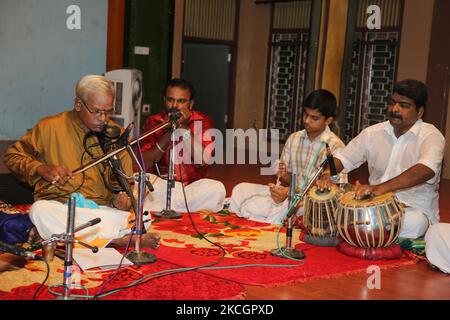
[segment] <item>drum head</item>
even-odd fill
[[[330,190],[325,189],[322,193],[317,187],[317,186],[312,187],[308,193],[308,196],[316,201],[327,201],[335,197],[337,193],[337,187],[333,185],[330,189]]]
[[[355,197],[355,193],[356,192],[352,191],[344,194],[340,199],[340,203],[346,206],[355,206],[362,207],[375,206],[390,200],[394,197],[394,193],[385,193],[385,194],[373,197],[363,200],[358,200],[353,197]]]

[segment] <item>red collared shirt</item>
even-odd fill
[[[192,135],[194,135],[194,124],[200,121],[202,130],[202,144],[203,148],[209,146],[207,150],[209,156],[212,156],[214,149],[213,141],[211,135],[205,131],[209,129],[214,128],[212,118],[194,109],[189,120],[188,125]],[[207,166],[196,165],[192,163],[193,164],[175,164],[174,168],[175,180],[179,181],[183,181],[185,185],[205,177],[207,176]],[[158,114],[149,116],[144,127],[144,131],[152,130],[154,128],[167,120],[165,109]],[[164,134],[164,130],[160,130],[143,140],[142,151],[149,150],[156,146],[156,143],[160,137]],[[169,164],[169,150],[172,146],[170,143],[162,158],[157,162],[163,174],[166,172]],[[147,168],[147,171],[153,172],[153,168]]]

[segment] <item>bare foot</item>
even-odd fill
[[[158,233],[150,232],[146,232],[148,233],[143,234],[141,238],[141,246],[143,247],[147,247],[153,249],[157,249],[160,245],[160,241],[161,237]],[[125,236],[121,238],[112,240],[110,244],[110,245],[115,246],[122,247],[126,247],[126,244],[127,246],[129,240],[129,236]],[[133,237],[131,241],[131,245],[133,246],[136,240],[136,235],[133,235]]]
[[[161,236],[157,233],[151,232],[150,232],[143,234],[141,242],[143,247],[148,247],[154,249],[155,249],[159,248],[160,244]]]
[[[40,236],[35,226],[33,225],[29,232],[28,240],[27,241],[23,246],[23,247],[28,248],[33,246],[39,243],[44,240],[40,237]]]

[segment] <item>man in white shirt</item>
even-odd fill
[[[344,148],[335,155],[335,164],[338,171],[349,172],[367,161],[369,172],[369,184],[356,184],[355,196],[357,199],[370,194],[376,196],[389,192],[395,192],[398,199],[406,204],[405,212],[399,237],[404,238],[415,238],[422,237],[427,230],[429,225],[439,222],[438,193],[442,160],[444,152],[445,139],[438,129],[422,120],[427,100],[427,90],[425,84],[416,80],[408,79],[395,84],[392,95],[387,99],[388,111],[388,121],[371,126],[365,129]],[[319,188],[325,187],[328,183],[326,178],[318,182]]]

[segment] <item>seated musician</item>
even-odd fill
[[[143,130],[150,130],[169,120],[169,113],[175,109],[179,111],[182,116],[177,120],[174,138],[176,146],[173,159],[175,187],[172,192],[171,199],[171,209],[182,212],[187,212],[182,185],[184,185],[187,203],[189,211],[197,211],[201,209],[207,209],[213,211],[218,211],[222,209],[226,191],[224,185],[219,181],[207,178],[208,162],[210,156],[214,149],[214,143],[208,131],[214,127],[211,117],[193,109],[195,102],[195,90],[191,83],[183,79],[176,78],[169,81],[165,89],[164,102],[164,110],[157,114],[149,116]],[[160,169],[160,173],[164,173],[163,169],[169,170],[169,152],[172,148],[171,138],[174,130],[170,127],[166,130],[159,130],[144,140],[142,150],[147,171],[157,173],[154,163]],[[152,182],[155,190],[146,197],[144,208],[153,211],[160,211],[166,208],[167,181],[158,176],[152,176]],[[192,156],[189,160],[182,151],[186,150]],[[176,149],[181,146],[186,149]]]
[[[344,143],[328,128],[335,116],[337,107],[336,98],[331,92],[322,89],[313,91],[305,100],[302,118],[304,129],[290,135],[283,149],[278,168],[278,183],[267,186],[249,183],[240,183],[233,188],[229,210],[240,216],[254,220],[268,222],[276,224],[282,223],[288,208],[288,196],[291,174],[296,174],[296,186],[297,192],[316,171],[327,155],[325,142],[329,145],[332,152],[344,147]],[[341,176],[341,182],[346,182],[347,176]]]
[[[429,227],[429,228],[425,236],[425,240],[426,244],[425,248],[426,256],[431,265],[438,268],[442,272],[450,274],[450,223],[438,223]]]
[[[414,238],[422,237],[430,225],[439,222],[438,194],[441,167],[444,151],[445,139],[439,130],[432,125],[422,120],[427,100],[427,89],[424,83],[415,80],[409,79],[395,83],[392,95],[387,98],[387,109],[388,121],[383,122],[366,128],[343,149],[336,154],[334,160],[337,171],[349,172],[367,161],[369,170],[369,184],[362,184],[356,183],[355,198],[360,199],[368,195],[378,196],[390,192],[394,192],[399,200],[406,205],[399,237],[404,238]],[[319,190],[329,186],[328,174],[324,174],[318,182]]]
[[[100,164],[85,171],[81,174],[75,175],[72,171],[103,155],[97,136],[91,133],[100,133],[106,126],[112,113],[115,90],[111,81],[103,76],[86,75],[77,82],[73,110],[67,111],[42,119],[13,145],[7,149],[4,158],[5,165],[16,177],[32,186],[37,190],[45,190],[35,194],[35,202],[31,208],[30,218],[40,236],[46,240],[54,234],[60,234],[66,232],[68,208],[66,204],[71,194],[78,193],[75,227],[94,219],[100,217],[101,223],[85,229],[74,234],[89,242],[100,238],[117,245],[125,245],[128,241],[129,228],[128,221],[130,214],[131,200],[125,192],[114,193],[107,187],[111,171]],[[132,174],[132,160],[128,152],[124,151],[117,155],[127,176]],[[142,238],[142,246],[158,247],[160,239],[157,233],[145,233]]]

